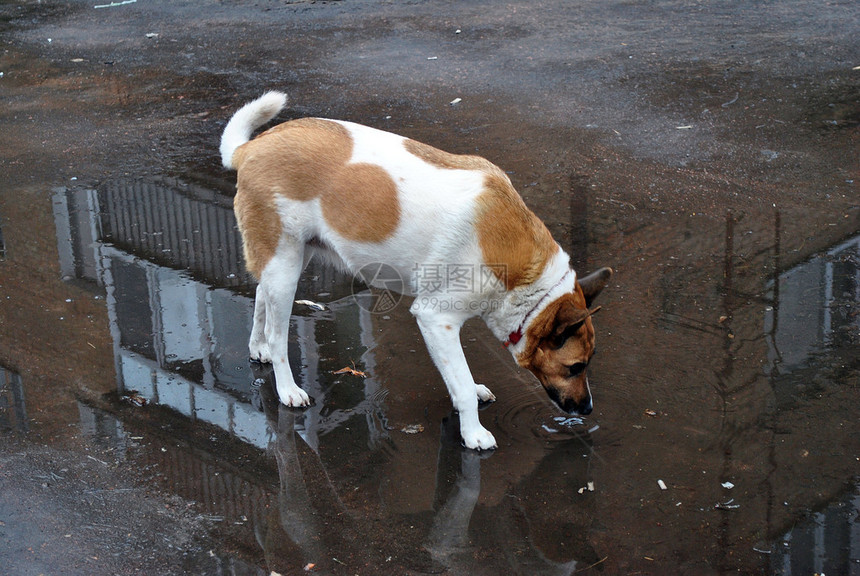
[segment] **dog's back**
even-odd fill
[[[413,276],[416,266],[480,262],[496,271],[503,290],[533,282],[558,248],[543,224],[528,210],[502,170],[483,158],[451,154],[407,138],[351,122],[305,118],[279,125],[234,148],[229,163],[238,170],[238,192],[234,204],[246,245],[248,268],[258,278],[282,235],[330,249],[353,272],[368,264],[382,261],[396,269],[404,279]],[[264,117],[248,112],[248,118]]]

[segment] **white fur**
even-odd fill
[[[223,131],[220,147],[222,163],[225,168],[234,168],[232,161],[233,154],[238,147],[248,141],[253,131],[275,117],[286,104],[287,96],[281,92],[270,91],[259,98],[247,104],[234,114]]]
[[[405,291],[416,297],[411,308],[433,360],[441,374],[460,418],[461,435],[467,448],[495,449],[495,438],[478,421],[478,400],[495,400],[491,390],[474,382],[459,341],[460,328],[469,317],[482,316],[494,334],[501,340],[521,326],[527,315],[534,318],[553,298],[545,298],[550,291],[572,290],[576,275],[570,273],[561,287],[560,281],[569,270],[569,257],[559,248],[536,283],[509,291],[492,277],[472,291],[431,293],[417,281],[416,271],[451,264],[473,266],[477,272],[483,263],[474,225],[476,199],[483,189],[485,174],[476,171],[439,168],[408,152],[400,136],[352,123],[340,122],[349,132],[353,141],[352,162],[372,163],[383,168],[397,185],[400,219],[395,233],[380,243],[356,242],[343,237],[325,222],[319,200],[299,201],[280,196],[276,202],[283,233],[275,256],[263,270],[257,290],[250,348],[252,357],[273,363],[277,388],[281,401],[288,406],[307,406],[311,399],[296,385],[287,360],[287,336],[289,318],[299,276],[310,257],[315,254],[327,257],[353,274],[367,264],[384,263],[396,269],[406,282]],[[225,167],[231,167],[234,150],[248,140],[253,130],[274,117],[287,100],[283,94],[269,93],[241,108],[226,126],[220,150]],[[515,356],[525,344],[510,347]],[[312,238],[320,242],[307,244]]]
[[[352,163],[371,163],[382,167],[397,184],[400,209],[400,224],[392,236],[379,244],[357,243],[343,239],[328,227],[318,209],[314,222],[300,222],[303,229],[300,233],[315,235],[332,247],[353,272],[367,264],[383,262],[395,268],[405,280],[413,278],[415,266],[435,263],[474,262],[474,254],[470,253],[475,244],[463,236],[473,234],[472,227],[475,197],[483,191],[483,175],[472,171],[443,169],[429,164],[407,151],[404,146],[405,138],[387,132],[348,122],[339,122],[349,131],[353,141]],[[418,293],[417,287],[412,286],[412,296]]]

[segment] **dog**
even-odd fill
[[[415,297],[411,308],[429,352],[444,381],[459,417],[461,438],[468,449],[496,449],[495,437],[479,422],[478,403],[496,400],[490,389],[474,381],[459,340],[460,328],[469,317],[481,316],[493,334],[509,349],[519,365],[533,372],[552,400],[566,413],[584,415],[592,413],[592,399],[586,372],[594,351],[593,300],[607,285],[613,271],[606,267],[580,279],[544,224],[528,209],[504,171],[479,156],[451,154],[407,138],[351,122],[307,117],[282,123],[251,139],[252,134],[286,107],[287,95],[273,90],[242,107],[228,120],[219,147],[224,167],[237,170],[237,191],[233,202],[248,270],[258,281],[249,347],[252,360],[272,364],[279,399],[287,406],[302,407],[311,404],[307,393],[297,386],[288,362],[287,346],[289,321],[298,279],[311,257],[323,257],[352,275],[368,264],[383,263],[405,280],[402,291]],[[460,271],[455,278],[443,273],[452,269]],[[390,282],[378,281],[377,287],[390,288]]]

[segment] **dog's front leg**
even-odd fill
[[[496,448],[496,442],[492,434],[481,425],[478,416],[478,389],[469,370],[459,339],[459,332],[463,320],[444,317],[434,313],[423,313],[413,310],[429,352],[446,385],[454,407],[459,414],[461,436],[467,448],[482,450]]]

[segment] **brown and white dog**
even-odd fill
[[[566,412],[585,415],[593,410],[586,369],[594,351],[591,301],[605,287],[613,271],[605,267],[580,280],[569,266],[569,258],[539,219],[526,206],[503,171],[482,157],[451,154],[394,134],[344,121],[304,118],[283,123],[250,140],[252,132],[276,116],[286,103],[286,95],[271,91],[237,111],[224,129],[220,149],[224,166],[238,170],[234,207],[243,240],[247,268],[259,280],[250,345],[251,358],[273,363],[277,391],[283,404],[297,407],[309,405],[309,396],[296,385],[288,363],[287,334],[298,278],[311,256],[322,256],[352,274],[369,264],[384,263],[405,280],[403,291],[416,297],[411,307],[433,361],[441,373],[460,421],[460,432],[467,448],[495,449],[495,438],[478,421],[478,402],[495,400],[491,390],[473,380],[459,341],[460,328],[469,317],[481,316],[495,336],[509,349],[518,363],[535,374],[551,398]],[[453,268],[458,277],[446,276]]]

